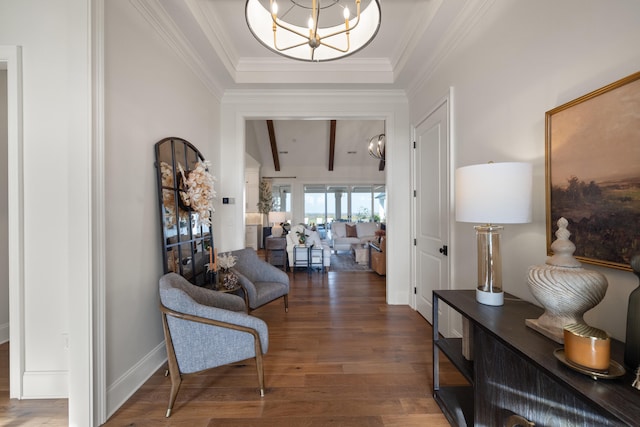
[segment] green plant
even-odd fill
[[[306,240],[306,236],[307,237],[304,231],[304,230],[302,231],[297,231],[296,233],[298,237],[298,240],[300,244],[305,244]]]
[[[271,182],[263,179],[260,183],[259,188],[259,200],[257,204],[258,211],[263,214],[268,215],[273,209],[273,200],[272,187]]]

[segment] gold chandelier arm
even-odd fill
[[[279,20],[272,15],[273,25],[295,34],[307,40],[307,42],[309,38],[308,35],[301,33],[294,29],[282,24]],[[276,31],[275,26],[273,30],[274,32],[274,36],[275,38],[275,33]]]
[[[282,48],[278,47],[276,40],[275,33],[274,36],[274,46],[277,51],[284,51],[298,47],[305,45],[308,45],[308,41],[305,41],[298,44],[287,47]]]
[[[329,44],[322,41],[322,39],[320,40],[320,44],[329,48],[345,53],[349,51],[350,47],[350,40],[348,32],[346,37],[347,39],[347,45],[346,49],[342,49]]]

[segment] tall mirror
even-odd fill
[[[202,286],[215,282],[214,269],[209,273],[208,264],[214,264],[215,251],[210,220],[211,210],[189,200],[190,184],[196,180],[192,179],[197,175],[211,178],[206,167],[206,161],[197,148],[184,139],[172,137],[163,139],[155,144],[155,153],[160,221],[162,262],[164,273],[176,272],[195,285]]]

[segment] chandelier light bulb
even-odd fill
[[[347,20],[348,20],[350,16],[350,12],[348,7],[345,7],[343,11],[343,15],[346,21]]]
[[[273,15],[277,15],[278,11],[278,6],[276,1],[273,1],[271,7],[272,13]]]

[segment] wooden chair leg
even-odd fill
[[[181,383],[181,376],[171,338],[165,313],[162,313],[163,327],[168,359],[168,368],[166,372],[168,371],[171,381],[171,387],[168,407],[165,417],[170,417]]]
[[[174,371],[170,369],[171,385],[170,395],[168,407],[166,414],[166,418],[170,417],[172,409],[174,405],[181,383],[181,376],[179,372],[174,373]]]
[[[285,312],[288,312],[288,294],[287,294],[285,295],[284,296]]]
[[[259,386],[260,390],[260,396],[263,397],[265,396],[264,376],[263,361],[262,354],[257,354],[256,357],[256,365],[258,377]]]

